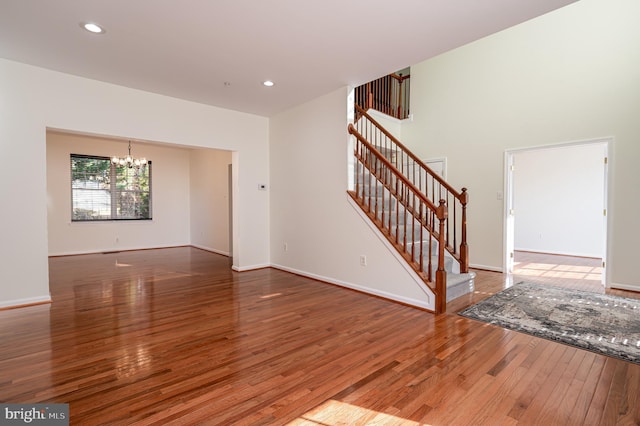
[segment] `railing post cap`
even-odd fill
[[[446,202],[443,198],[439,201],[439,205],[437,209],[437,217],[442,220],[442,219],[446,219],[448,216],[448,211]]]

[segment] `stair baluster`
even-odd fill
[[[459,193],[428,167],[368,115],[363,109],[356,106],[356,124],[350,124],[347,131],[355,137],[354,156],[356,161],[355,174],[355,191],[347,192],[370,218],[434,293],[436,299],[434,304],[436,313],[445,312],[448,292],[447,283],[459,286],[451,295],[456,297],[469,291],[473,286],[474,273],[468,273],[468,251],[466,227],[468,194],[465,187]],[[434,258],[438,263],[434,272]],[[458,235],[462,239],[458,245]]]

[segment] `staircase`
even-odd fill
[[[369,115],[364,108],[355,104],[356,116],[354,124],[349,124],[348,131],[354,138],[354,188],[347,192],[389,241],[433,292],[435,297],[435,313],[446,312],[446,303],[473,290],[475,273],[468,271],[468,248],[466,234],[466,209],[468,196],[465,188],[458,192],[413,154]]]

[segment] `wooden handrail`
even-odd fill
[[[436,173],[396,138],[391,134],[372,117],[364,109],[357,105],[355,105],[356,111],[360,116],[364,116],[386,136],[421,167],[429,172],[433,177],[436,180],[458,199],[462,202],[464,197],[465,203],[466,205],[466,196],[462,197],[462,193],[453,188],[449,183]],[[462,191],[466,191],[465,187]]]
[[[468,193],[466,188],[456,189],[418,157],[366,112],[371,106],[379,111],[393,115],[393,97],[398,95],[397,105],[407,100],[395,91],[399,84],[410,76],[392,74],[360,87],[356,90],[355,121],[348,126],[348,132],[355,137],[355,191],[348,192],[414,269],[419,272],[436,297],[435,308],[436,313],[445,312],[447,273],[445,269],[445,255],[454,260],[451,272],[469,273],[469,250],[467,242],[467,215]],[[374,100],[371,94],[372,90],[380,96]]]
[[[360,134],[351,122],[348,126],[348,132],[358,139],[362,143],[371,150],[371,151],[378,159],[380,161],[391,170],[394,174],[399,179],[419,197],[421,201],[428,205],[431,210],[438,212],[439,207],[438,207],[430,200],[426,197],[422,191],[418,188],[408,179],[386,158],[371,144]],[[440,219],[446,219],[446,202],[443,200],[439,200],[445,205],[444,210],[444,217],[436,216]]]
[[[348,192],[380,229],[387,238],[432,290],[435,296],[434,311],[439,314],[446,310],[446,288],[445,251],[446,243],[445,230],[448,214],[447,202],[442,198],[437,206],[405,175],[350,123],[347,131],[355,137],[354,157],[357,162],[355,181],[355,191]],[[432,239],[438,241],[437,267],[434,275],[432,265]],[[427,260],[426,268],[424,262],[425,256]],[[437,231],[435,228],[437,217]]]
[[[467,242],[467,211],[468,195],[466,187],[459,191],[452,186],[441,176],[436,173],[372,117],[363,108],[356,104],[355,108],[356,116],[354,126],[381,154],[388,158],[398,171],[409,180],[434,204],[438,203],[441,198],[446,200],[450,216],[446,223],[445,232],[446,250],[456,259],[460,272],[465,273],[469,271],[469,250]],[[434,228],[435,233],[440,232]]]
[[[401,75],[394,73],[388,75],[390,76],[390,77],[395,79],[400,82],[402,82],[405,80],[410,78],[410,74],[408,75]]]

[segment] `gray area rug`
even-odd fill
[[[509,329],[581,348],[634,363],[640,364],[640,300],[559,288],[555,287],[523,282],[502,291],[460,312],[462,316],[500,326]]]

